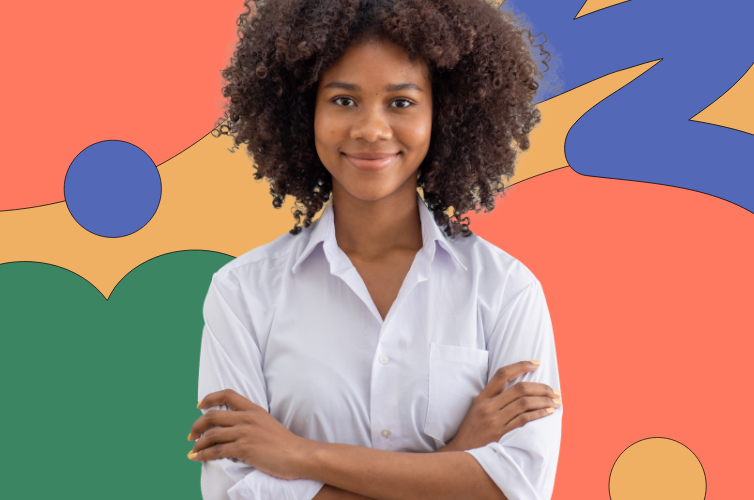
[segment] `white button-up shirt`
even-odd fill
[[[333,206],[328,201],[320,218],[298,235],[286,234],[227,263],[213,275],[203,310],[205,322],[201,346],[198,398],[229,387],[266,410],[296,435],[323,442],[348,444],[398,452],[425,453],[441,448],[455,436],[472,402],[498,368],[524,360],[541,360],[539,368],[510,382],[535,381],[560,389],[553,330],[541,283],[521,262],[478,236],[447,238],[417,193],[423,241],[394,303],[383,321],[363,281],[345,253],[337,246]],[[469,451],[509,500],[550,499],[553,489],[560,445],[562,405],[553,413],[509,432],[499,440]],[[323,485],[310,479],[281,480],[231,458],[202,462],[201,487],[204,500],[312,499]],[[226,405],[211,408],[228,410]]]

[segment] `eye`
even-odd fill
[[[332,102],[338,103],[336,102],[342,100],[352,101],[352,99],[347,97],[337,97],[333,99],[332,98]],[[344,106],[347,107],[349,106]]]
[[[400,102],[404,102],[408,104],[405,106],[400,106],[397,108],[401,109],[404,109],[413,105],[413,104],[410,100],[406,99],[397,99],[392,103]]]
[[[401,98],[394,100],[391,104],[399,102],[403,102],[407,105],[399,106],[395,106],[399,109],[406,109],[414,104],[411,100]],[[351,106],[338,104],[338,101],[353,101],[353,99],[346,97],[337,97],[331,100],[331,101],[343,107],[353,107]]]

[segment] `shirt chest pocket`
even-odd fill
[[[489,351],[464,347],[431,343],[429,361],[429,389],[427,413],[424,426],[424,433],[445,444],[455,436],[475,397],[479,395],[487,383]]]

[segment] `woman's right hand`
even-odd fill
[[[533,420],[549,416],[560,404],[560,391],[556,392],[550,387],[544,384],[533,382],[519,382],[504,390],[505,386],[512,380],[526,373],[536,370],[539,366],[529,361],[523,361],[498,369],[481,393],[475,398],[455,437],[444,447],[437,451],[463,451],[481,447],[498,440],[504,435],[514,429],[520,427]]]

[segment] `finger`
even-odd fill
[[[244,435],[244,425],[235,425],[228,427],[217,427],[210,429],[202,434],[195,444],[192,449],[193,452],[197,452],[217,445],[234,442],[240,440]]]
[[[545,384],[534,382],[525,382],[521,381],[516,383],[493,398],[492,406],[497,409],[501,409],[517,399],[523,397],[541,396],[555,399],[560,397],[560,392],[556,392],[549,386]]]
[[[222,458],[231,458],[236,459],[237,452],[233,451],[238,449],[235,442],[230,442],[226,443],[222,443],[200,450],[197,452],[189,452],[187,456],[194,461],[205,461],[214,460]]]
[[[522,426],[532,421],[540,419],[544,417],[552,415],[555,411],[553,408],[545,408],[522,413],[508,423],[505,427],[505,433]]]
[[[213,406],[218,406],[225,405],[232,411],[252,411],[259,406],[252,402],[247,398],[230,388],[211,393],[204,397],[199,403],[197,407],[201,409],[209,408]]]
[[[193,423],[189,437],[189,441],[193,437],[195,439],[213,427],[228,427],[245,423],[245,416],[243,412],[238,412],[223,410],[217,410],[213,409],[206,412]]]
[[[538,368],[540,361],[523,361],[502,367],[497,370],[490,379],[488,383],[478,397],[484,399],[491,398],[501,393],[504,389],[508,382],[526,373],[532,372]]]
[[[561,405],[560,399],[555,399],[547,397],[522,397],[511,402],[499,411],[501,421],[507,424],[522,414],[532,411],[540,410],[555,409]]]

